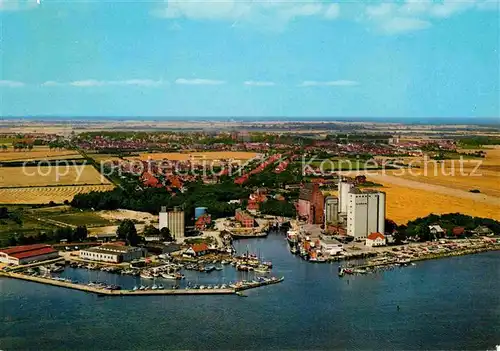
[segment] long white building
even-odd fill
[[[176,207],[171,211],[167,211],[165,207],[162,207],[161,211],[159,214],[159,229],[167,227],[170,231],[173,238],[177,239],[184,238],[185,230],[185,220],[184,211],[178,207]]]
[[[355,240],[367,238],[370,233],[385,233],[385,193],[377,191],[362,191],[356,188],[352,188],[348,193],[347,216],[347,234],[354,237]]]

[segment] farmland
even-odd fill
[[[107,191],[111,190],[115,187],[109,183],[108,185],[72,186],[37,187],[11,188],[0,188],[0,204],[46,204],[52,201],[55,203],[62,203],[66,200],[71,201],[76,194],[87,193],[93,191]]]
[[[33,150],[19,151],[14,151],[11,146],[7,151],[0,151],[0,162],[15,161],[47,160],[68,159],[78,159],[83,157],[79,153],[73,150],[52,150],[46,146],[35,146]]]
[[[88,165],[70,165],[68,166],[52,166],[30,167],[10,167],[0,168],[0,187],[4,188],[13,187],[31,187],[52,186],[75,185],[100,185],[109,184],[109,181],[105,178],[94,168]]]

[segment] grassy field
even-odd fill
[[[74,150],[52,150],[47,146],[36,146],[30,151],[16,151],[11,147],[6,151],[0,151],[0,161],[18,161],[41,160],[52,160],[73,158],[77,159],[82,157],[80,154]]]
[[[223,151],[219,152],[199,152],[183,153],[179,152],[175,153],[144,153],[140,154],[139,158],[143,160],[151,159],[156,160],[160,160],[164,159],[174,161],[200,161],[204,160],[209,161],[213,161],[226,159],[241,160],[248,160],[253,158],[257,156],[258,154],[254,152],[238,152]]]
[[[89,165],[80,165],[76,166],[68,166],[22,167],[8,167],[0,168],[0,187],[4,188],[9,187],[54,186],[69,185],[95,185],[110,184],[108,180],[102,176],[95,168]]]
[[[0,204],[46,204],[52,201],[55,203],[62,203],[66,200],[71,201],[76,194],[83,193],[87,193],[93,191],[108,191],[113,189],[115,185],[93,185],[91,186],[70,186],[48,187],[9,188],[0,188]]]
[[[95,227],[112,225],[113,222],[92,211],[82,211],[74,209],[69,206],[58,206],[54,207],[44,208],[29,211],[32,216],[55,221],[72,226],[77,226],[84,225],[88,227]]]
[[[35,219],[22,217],[22,224],[18,224],[10,219],[4,219],[0,220],[0,241],[9,235],[14,234],[22,234],[28,236],[36,234],[40,231],[41,232],[57,228],[56,226],[39,221]]]

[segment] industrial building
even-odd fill
[[[377,191],[364,191],[364,192],[357,188],[352,188],[348,193],[347,216],[347,234],[355,238],[355,240],[366,239],[369,234],[378,232],[383,234],[385,231],[385,193]]]
[[[32,245],[27,245],[11,247],[3,249],[0,249],[0,263],[19,265],[27,264],[34,261],[43,261],[53,259],[59,257],[58,251],[53,248],[49,245],[43,244],[36,244]]]
[[[299,193],[298,208],[298,216],[303,219],[309,224],[324,224],[324,197],[322,193],[319,189],[319,185],[316,183],[308,183],[301,189]]]
[[[167,211],[166,207],[162,207],[159,216],[159,229],[165,228],[165,227],[169,229],[171,234],[174,239],[180,239],[184,238],[185,232],[185,218],[184,211],[179,207],[174,207],[174,210]]]
[[[329,224],[337,224],[339,221],[339,200],[337,197],[331,196],[327,196],[325,199],[324,211],[325,227]]]
[[[128,262],[145,256],[146,251],[141,248],[128,246],[116,245],[105,244],[105,245],[80,250],[79,257],[82,259],[96,261],[115,263]]]
[[[348,212],[349,194],[350,190],[354,188],[354,184],[350,182],[340,181],[339,180],[338,187],[338,205],[339,211],[337,212],[345,214]]]

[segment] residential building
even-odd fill
[[[339,209],[339,200],[337,197],[331,196],[327,196],[325,199],[324,211],[325,211],[324,217],[325,221],[325,226],[329,224],[337,224],[339,221],[339,215],[338,217]]]
[[[443,236],[446,232],[440,225],[432,225],[428,227],[431,234],[439,236]]]
[[[367,191],[363,192],[357,188],[352,188],[348,194],[347,219],[347,234],[355,238],[355,240],[366,239],[369,233],[379,232],[384,234],[385,230],[385,193],[376,191]]]
[[[239,209],[237,209],[235,215],[235,220],[241,223],[242,226],[246,228],[253,228],[255,223],[255,220],[253,216],[247,212],[243,210]]]
[[[176,207],[172,210],[167,210],[166,207],[162,207],[159,216],[159,229],[165,228],[165,227],[169,229],[171,234],[174,239],[180,239],[184,238],[185,232],[185,218],[184,211],[180,207]]]
[[[387,244],[385,236],[383,234],[376,232],[378,233],[372,233],[367,236],[365,243],[366,246],[373,247],[384,246]]]
[[[58,251],[53,248],[49,245],[43,244],[35,244],[33,245],[28,245],[18,246],[0,249],[0,263],[10,264],[17,265],[21,265],[29,263],[35,261],[43,261],[53,259],[59,257]]]
[[[207,244],[203,243],[199,243],[201,244],[195,244],[189,247],[184,253],[184,254],[195,257],[197,256],[201,256],[207,253],[208,253],[209,249]]]
[[[100,246],[80,250],[79,257],[82,259],[95,261],[115,263],[128,262],[145,256],[146,250],[137,247],[118,245],[105,244]]]
[[[305,220],[309,224],[324,224],[324,197],[322,193],[319,189],[319,184],[315,183],[308,183],[300,190],[298,204],[297,208],[299,217]]]
[[[195,228],[199,230],[205,230],[211,223],[211,215],[207,214],[204,214],[202,215],[196,219],[195,224]]]

